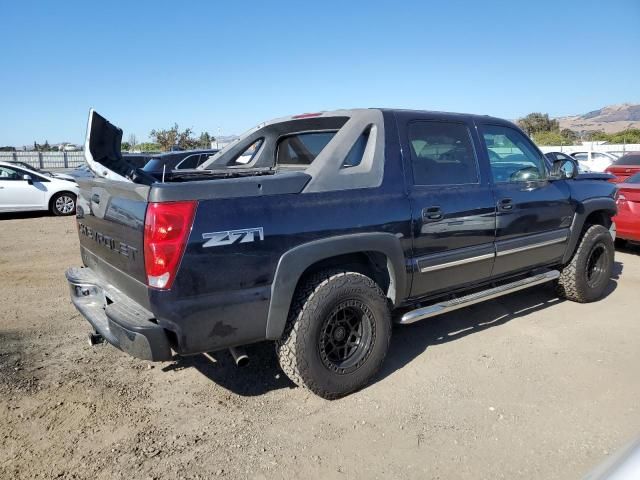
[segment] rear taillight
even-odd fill
[[[187,242],[192,225],[197,203],[196,201],[184,201],[184,202],[150,203],[146,211],[144,235],[144,255],[147,284],[151,287],[162,289],[170,289],[173,282]]]

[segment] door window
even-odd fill
[[[494,182],[517,182],[542,180],[546,178],[546,170],[543,156],[523,134],[513,128],[495,125],[482,125],[482,132],[491,166]]]
[[[22,172],[9,167],[0,166],[0,180],[23,180],[22,176],[23,176]]]
[[[408,137],[410,146],[414,184],[419,185],[449,185],[478,183],[479,179],[477,164],[468,128],[463,124],[447,122],[425,121],[411,122],[408,128]]]
[[[195,154],[187,157],[178,165],[177,169],[194,169],[198,166],[198,162],[200,158],[200,154]]]

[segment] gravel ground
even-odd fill
[[[42,478],[119,479],[143,478],[275,478],[564,479],[579,478],[640,432],[640,326],[637,310],[640,305],[640,249],[617,252],[615,271],[606,299],[586,306],[558,300],[547,285],[410,326],[395,328],[390,352],[381,374],[371,386],[342,400],[325,401],[295,387],[279,370],[271,344],[250,347],[251,366],[237,370],[227,351],[153,364],[131,358],[109,346],[89,347],[85,339],[90,327],[71,306],[63,273],[67,266],[80,264],[74,219],[34,215],[0,217],[0,479]]]

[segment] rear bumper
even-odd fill
[[[124,352],[137,358],[154,361],[168,360],[172,358],[172,350],[166,330],[156,323],[153,314],[135,302],[111,285],[107,284],[89,268],[74,268],[67,269],[65,274],[70,287],[71,300],[77,309],[100,335],[111,344]]]

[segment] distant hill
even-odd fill
[[[640,128],[640,104],[622,103],[624,104],[612,105],[580,115],[562,117],[558,117],[561,129],[568,128],[577,132],[586,131],[601,130],[607,133],[612,133],[631,128]]]

